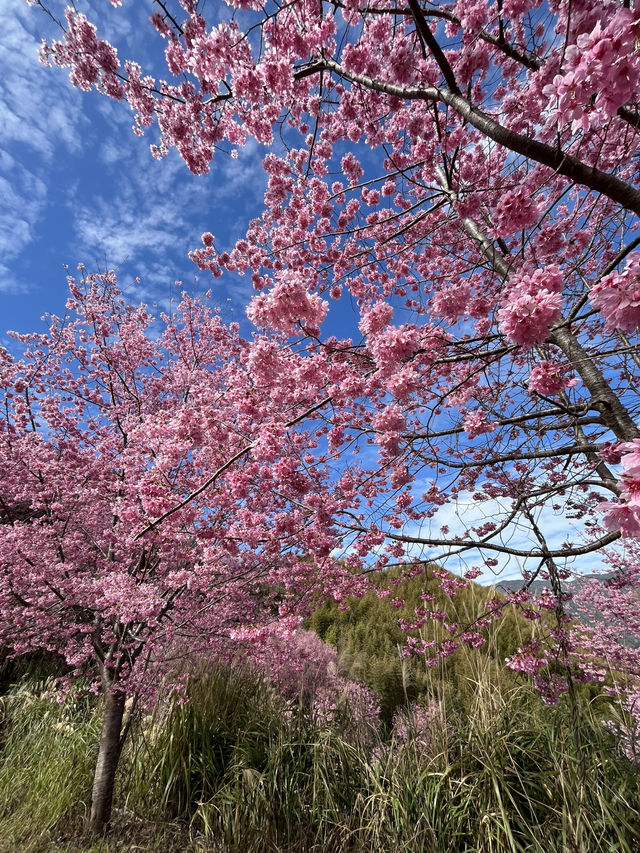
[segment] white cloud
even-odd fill
[[[33,227],[41,214],[47,194],[46,186],[42,179],[25,169],[23,165],[4,150],[0,155],[0,197],[4,201],[0,213],[0,249],[6,261],[15,258],[33,238]]]
[[[34,14],[35,10],[28,10],[22,0],[8,0],[0,32],[0,64],[3,76],[3,85],[0,91],[0,123],[4,145],[19,144],[31,148],[46,161],[51,161],[57,148],[61,145],[72,151],[78,151],[80,147],[79,125],[84,121],[78,92],[73,90],[62,72],[44,68],[36,58],[41,40],[34,34],[40,30],[47,33],[52,31],[43,15]]]
[[[469,493],[462,493],[457,500],[442,506],[433,517],[420,523],[412,523],[405,525],[402,531],[405,535],[433,539],[451,539],[457,536],[475,541],[479,537],[470,530],[489,521],[498,524],[510,513],[511,501],[497,499],[476,502]],[[498,551],[471,549],[457,555],[457,547],[453,542],[450,547],[436,547],[424,545],[410,545],[407,551],[408,557],[432,558],[448,569],[458,573],[475,566],[484,570],[477,582],[486,584],[521,578],[524,567],[530,572],[537,568],[539,560],[506,554]],[[567,540],[579,546],[583,542],[583,527],[566,517],[566,507],[555,511],[546,505],[535,514],[537,525],[544,534],[548,547],[552,550],[560,549]],[[491,542],[522,551],[539,550],[540,546],[529,523],[521,515]],[[600,571],[604,566],[598,552],[567,560],[567,566],[570,570],[585,573]],[[497,566],[486,567],[482,561],[486,558],[497,560]],[[442,533],[442,527],[448,528],[448,533]]]
[[[112,166],[118,162],[121,159],[122,153],[121,147],[117,145],[116,140],[111,138],[104,141],[100,147],[99,154],[101,161],[108,166]]]
[[[27,289],[24,283],[18,280],[11,269],[5,264],[0,262],[0,293],[13,295],[26,293]],[[8,345],[2,344],[6,347]]]
[[[143,279],[132,298],[164,305],[174,281],[181,278],[188,289],[200,292],[212,288],[218,303],[242,315],[252,289],[249,279],[231,275],[215,281],[190,262],[187,252],[200,246],[203,231],[216,233],[218,249],[230,249],[245,233],[248,220],[261,214],[266,177],[261,164],[264,150],[253,140],[238,150],[237,160],[218,151],[210,174],[196,179],[174,150],[160,163],[151,158],[149,145],[158,141],[158,128],[152,126],[142,138],[132,134],[133,114],[126,103],[118,103],[95,93],[83,93],[71,87],[66,70],[43,67],[36,58],[41,38],[57,39],[61,32],[38,8],[28,8],[23,0],[6,0],[7,9],[0,32],[0,62],[3,78],[0,100],[1,143],[0,152],[0,250],[5,267],[0,269],[0,289],[5,293],[19,293],[26,289],[19,279],[29,280],[31,290],[42,295],[43,305],[56,311],[63,288],[41,283],[43,252],[54,264],[84,262],[90,271],[125,265],[118,278],[124,285],[138,274]],[[149,8],[137,3],[115,11],[106,3],[89,10],[96,19],[99,35],[116,45],[121,59],[139,58],[145,71],[162,75],[164,41],[148,27]],[[62,18],[63,2],[51,4],[55,14]],[[25,306],[25,318],[32,312]]]
[[[38,225],[48,204],[50,176],[56,170],[60,158],[80,152],[82,129],[87,120],[82,111],[79,93],[71,88],[64,73],[42,67],[37,57],[40,40],[36,32],[51,33],[53,24],[36,10],[28,9],[23,0],[6,0],[0,32],[0,64],[2,79],[0,90],[0,121],[2,145],[0,149],[0,249],[4,263],[0,270],[0,290],[6,294],[24,293],[30,289],[20,277],[16,267],[8,267],[38,239]]]
[[[260,213],[266,177],[262,169],[260,153],[255,143],[240,151],[237,160],[221,155],[214,161],[212,173],[201,177],[192,176],[175,151],[159,162],[151,157],[147,144],[125,128],[117,127],[113,136],[102,140],[99,155],[107,177],[87,201],[79,204],[73,196],[68,202],[74,221],[73,253],[75,258],[89,262],[98,258],[103,266],[115,266],[127,261],[130,268],[143,278],[149,297],[154,295],[151,289],[154,284],[158,285],[158,299],[179,278],[190,288],[196,277],[201,279],[203,291],[211,287],[228,295],[236,307],[245,305],[252,290],[250,281],[228,276],[214,282],[207,273],[201,273],[188,258],[188,252],[200,246],[202,232],[209,229],[221,237],[216,243],[220,248],[230,246],[245,233],[248,219]]]

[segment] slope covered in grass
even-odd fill
[[[350,599],[344,608],[329,601],[313,614],[309,624],[324,640],[337,648],[342,664],[352,677],[360,679],[381,696],[383,719],[388,722],[398,707],[407,702],[423,702],[443,698],[463,705],[476,693],[479,684],[491,683],[496,688],[514,686],[523,681],[505,667],[505,659],[536,631],[545,632],[550,622],[533,626],[510,606],[505,606],[500,617],[481,630],[486,642],[478,650],[463,645],[450,657],[433,664],[432,656],[402,656],[407,634],[399,625],[399,620],[412,621],[417,607],[447,614],[446,620],[428,620],[419,632],[409,632],[428,641],[442,642],[450,636],[444,625],[454,623],[461,626],[473,626],[487,611],[487,602],[501,594],[494,589],[470,582],[452,597],[444,592],[430,565],[422,573],[405,579],[401,570],[381,573],[375,578],[376,586],[385,593],[390,590],[392,594],[380,597],[373,591],[359,599]],[[423,594],[434,598],[425,604]],[[394,606],[394,602],[404,601],[404,607]]]

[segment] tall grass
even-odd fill
[[[580,734],[577,738],[568,704],[546,709],[528,688],[511,689],[509,695],[491,696],[487,685],[479,685],[470,708],[445,709],[441,704],[432,721],[428,737],[415,744],[377,733],[319,728],[302,712],[283,720],[282,711],[266,688],[254,682],[248,692],[236,679],[216,673],[198,683],[192,704],[174,712],[150,748],[149,788],[137,788],[137,808],[156,804],[168,814],[188,818],[195,833],[224,840],[229,849],[248,852],[269,850],[456,851],[640,851],[640,772],[624,756],[619,744],[601,721],[604,711],[586,703],[580,715]]]
[[[319,726],[303,706],[287,706],[255,676],[216,668],[190,683],[188,704],[161,702],[153,714],[140,720],[123,755],[114,819],[116,830],[104,850],[144,850],[257,853],[261,851],[336,853],[342,851],[456,853],[559,853],[640,852],[640,773],[604,722],[609,715],[608,700],[584,701],[576,724],[566,703],[547,709],[527,686],[492,693],[488,683],[477,683],[473,701],[464,706],[434,704],[420,739],[401,737],[399,732],[358,728],[345,717],[344,725]],[[62,846],[61,837],[72,838],[84,811],[97,735],[97,708],[78,702],[58,709],[48,701],[22,693],[11,697],[0,771],[0,840],[1,851],[80,850],[81,846]]]
[[[42,684],[32,686],[24,685],[1,698],[0,807],[0,852],[15,853],[30,850],[48,849],[46,845],[55,837],[80,831],[86,810],[92,769],[95,761],[100,728],[98,718],[86,699],[69,698],[62,706],[55,702]]]

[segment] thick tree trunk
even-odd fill
[[[124,692],[106,689],[104,711],[98,756],[93,783],[91,809],[88,825],[90,836],[103,836],[108,828],[112,806],[115,777],[121,750],[121,735],[126,696]]]

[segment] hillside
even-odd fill
[[[519,678],[504,666],[504,660],[532,635],[532,625],[509,606],[503,607],[503,615],[482,630],[486,642],[477,650],[463,644],[451,657],[435,662],[423,656],[406,657],[402,655],[406,634],[399,626],[399,619],[412,620],[417,606],[446,613],[446,619],[441,621],[428,620],[421,630],[409,632],[427,641],[442,642],[450,636],[443,624],[454,622],[464,626],[470,625],[485,612],[487,602],[494,597],[504,598],[501,592],[471,582],[452,597],[443,592],[432,568],[428,566],[424,573],[409,579],[401,579],[401,569],[379,574],[374,582],[383,592],[392,591],[388,597],[379,597],[372,591],[360,599],[350,599],[343,608],[329,602],[315,612],[309,626],[338,650],[342,664],[352,677],[361,680],[382,696],[382,719],[390,720],[398,706],[407,701],[427,701],[434,698],[446,698],[448,702],[465,703],[481,684],[513,683]],[[421,595],[434,596],[425,606]],[[404,600],[404,607],[394,606],[398,599]]]

